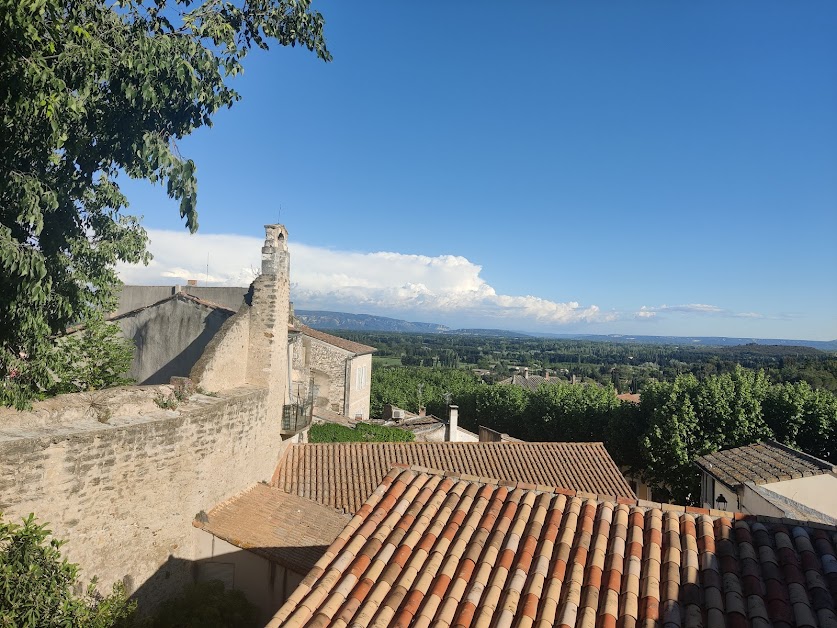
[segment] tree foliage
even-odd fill
[[[330,423],[311,425],[309,433],[309,440],[313,443],[358,442],[414,442],[414,434],[409,431],[393,427],[366,424],[360,423],[353,428]]]
[[[468,372],[456,369],[417,367],[393,367],[381,368],[377,367],[372,370],[370,412],[372,416],[381,416],[384,404],[389,403],[412,412],[418,412],[420,404],[426,406],[428,413],[445,418],[447,401],[445,395],[449,393],[451,402],[460,406],[460,415],[473,416],[474,391],[484,386],[481,380]]]
[[[180,155],[176,142],[200,126],[208,126],[218,109],[231,106],[239,97],[227,80],[242,71],[242,61],[251,47],[268,48],[269,43],[304,46],[326,61],[331,59],[323,38],[323,17],[310,9],[310,0],[208,0],[196,3],[186,0],[120,0],[110,4],[102,0],[0,0],[0,209],[0,379],[17,370],[36,392],[54,384],[55,344],[52,337],[72,324],[113,310],[118,279],[113,266],[117,261],[136,263],[148,260],[146,235],[137,219],[120,213],[128,204],[117,183],[120,175],[165,184],[169,196],[179,201],[181,215],[191,231],[198,229],[196,163]]]
[[[661,498],[669,497],[677,503],[694,503],[698,500],[699,472],[693,463],[696,458],[709,453],[772,438],[837,464],[837,395],[825,390],[814,390],[806,382],[771,384],[763,371],[737,367],[730,372],[697,378],[693,373],[680,374],[671,381],[648,382],[642,390],[640,405],[618,401],[613,386],[556,382],[541,385],[536,391],[510,385],[486,385],[473,378],[470,385],[457,387],[471,376],[458,370],[417,368],[374,368],[372,391],[379,404],[389,401],[412,410],[418,385],[424,385],[423,394],[441,395],[440,390],[456,391],[452,400],[460,405],[460,425],[475,431],[480,424],[528,441],[603,441],[616,462],[644,476]]]
[[[699,475],[693,463],[696,458],[719,450],[737,447],[772,438],[832,461],[837,461],[837,397],[828,391],[814,391],[806,384],[769,384],[763,372],[739,367],[735,371],[699,380],[692,375],[682,375],[670,383],[657,383],[643,389],[640,410],[644,424],[640,445],[643,456],[636,466],[654,486],[669,492],[680,503],[696,503],[699,487]]]
[[[34,515],[29,515],[20,525],[0,520],[0,626],[20,628],[67,628],[108,628],[129,617],[135,609],[135,603],[128,602],[122,583],[115,584],[111,595],[104,597],[96,594],[95,579],[81,596],[74,594],[73,589],[79,585],[79,567],[61,558],[60,549],[63,542],[51,537],[51,533],[44,525],[36,522]]]

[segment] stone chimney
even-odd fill
[[[549,380],[550,376],[549,370],[545,368],[544,373],[544,378],[545,380]]]
[[[445,440],[448,442],[458,442],[458,405],[449,405],[449,416],[446,428]]]
[[[426,406],[422,406],[419,406],[418,416],[423,417],[427,416],[426,415]]]
[[[254,281],[250,322],[249,354],[247,364],[247,381],[253,384],[267,386],[271,394],[271,403],[279,405],[287,403],[289,391],[287,390],[289,297],[290,281],[289,254],[287,244],[287,231],[283,225],[274,224],[265,226],[266,237],[262,251],[261,275]]]
[[[523,367],[522,372],[524,379],[528,379],[529,370],[528,367]]]

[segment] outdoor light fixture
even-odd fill
[[[727,501],[723,494],[719,494],[717,498],[716,499],[716,503],[719,510],[724,510],[726,509]]]

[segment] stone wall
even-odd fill
[[[124,336],[132,340],[137,348],[128,376],[140,384],[167,384],[172,376],[187,376],[210,342],[233,312],[224,309],[213,308],[186,298],[174,298],[149,308],[141,309],[119,318],[115,322],[121,329]]]
[[[228,319],[207,346],[203,354],[193,367],[190,376],[193,381],[198,382],[204,390],[218,392],[243,385],[246,381],[248,354],[248,347],[250,336],[250,307],[244,304],[238,313]]]
[[[116,580],[124,580],[146,610],[193,580],[194,536],[191,523],[196,515],[261,480],[269,480],[288,441],[280,439],[278,413],[268,405],[269,392],[264,388],[242,387],[216,397],[197,395],[175,411],[159,409],[153,402],[154,396],[167,391],[168,387],[106,391],[95,395],[70,395],[37,404],[33,413],[4,414],[0,439],[0,508],[7,519],[16,520],[34,511],[41,521],[47,521],[57,537],[69,540],[63,550],[67,558],[82,565],[84,579],[97,575],[104,591]],[[130,402],[118,398],[119,394],[133,394]]]

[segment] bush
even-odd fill
[[[380,426],[361,423],[352,428],[332,423],[311,425],[309,433],[309,441],[313,443],[356,442],[414,442],[414,433],[397,428]]]
[[[64,542],[51,537],[51,532],[44,525],[37,525],[34,515],[30,514],[21,525],[0,521],[0,627],[41,628],[59,627],[86,628],[109,628],[130,617],[137,606],[128,600],[122,583],[114,584],[112,595],[104,596],[96,593],[95,578],[82,595],[75,595],[72,590],[79,585],[79,567],[62,558],[59,549]]]
[[[186,586],[182,595],[161,604],[154,618],[149,623],[142,625],[148,628],[255,628],[258,624],[258,609],[250,603],[242,592],[237,590],[225,590],[222,582],[216,580]]]
[[[100,319],[89,319],[82,329],[72,334],[49,340],[49,352],[44,348],[39,358],[33,358],[24,352],[11,352],[0,349],[0,405],[13,406],[20,410],[27,409],[33,400],[64,393],[90,391],[134,382],[124,376],[131,366],[135,348],[132,341],[122,337],[118,326]]]

